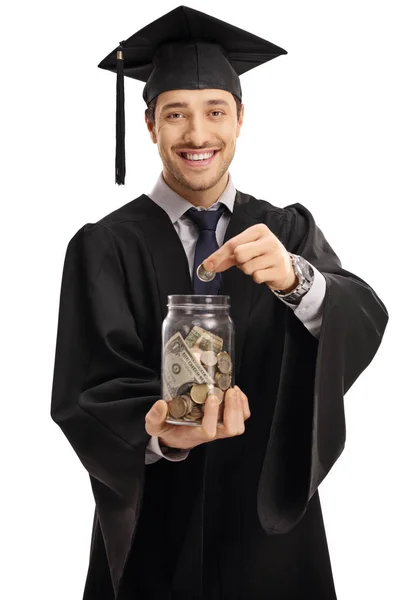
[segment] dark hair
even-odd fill
[[[150,121],[154,124],[155,122],[155,110],[158,97],[157,95],[153,100],[151,100],[147,107],[145,111],[145,114]],[[238,97],[233,94],[232,95],[236,103],[237,109],[237,117],[239,121],[242,104]]]

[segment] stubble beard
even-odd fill
[[[218,183],[227,171],[233,159],[235,151],[235,145],[234,147],[229,155],[224,158],[220,164],[218,171],[214,176],[209,179],[210,175],[204,174],[205,180],[196,182],[196,181],[188,179],[172,160],[171,160],[166,156],[160,153],[163,164],[168,173],[174,178],[177,183],[185,189],[192,191],[205,191],[212,188],[218,184]]]

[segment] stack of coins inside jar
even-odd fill
[[[167,422],[191,425],[200,425],[204,414],[204,406],[208,396],[215,395],[219,401],[219,410],[218,421],[222,421],[223,415],[225,391],[232,386],[232,357],[224,348],[224,342],[223,338],[202,327],[195,325],[191,329],[187,336],[183,337],[180,332],[175,333],[166,343],[164,349],[164,368],[163,372],[164,386],[168,394],[168,413]]]

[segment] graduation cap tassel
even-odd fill
[[[125,156],[125,124],[124,101],[124,73],[123,40],[118,48],[117,53],[117,77],[116,100],[116,145],[115,168],[115,173],[116,183],[119,185],[124,184],[125,180],[126,167]]]

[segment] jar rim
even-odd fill
[[[218,308],[226,308],[230,306],[230,295],[200,295],[174,294],[172,295],[168,295],[168,307],[195,307]]]

